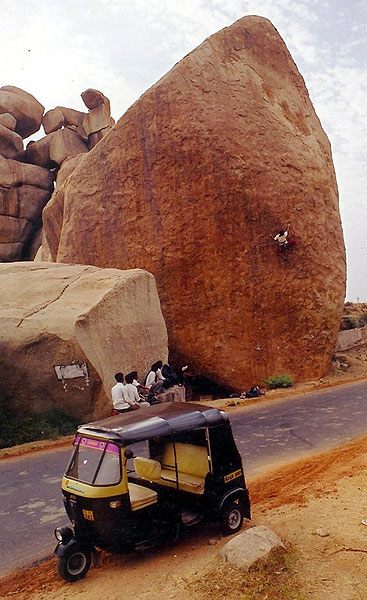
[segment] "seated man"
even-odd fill
[[[112,387],[111,392],[113,407],[113,414],[120,413],[124,413],[133,410],[131,403],[127,401],[125,394],[124,377],[123,373],[119,372],[115,374],[116,384]]]
[[[125,378],[126,383],[124,387],[124,392],[126,400],[133,405],[136,405],[140,407],[147,407],[151,405],[140,398],[137,387],[133,384],[134,378],[133,373],[129,373]]]

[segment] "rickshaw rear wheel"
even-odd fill
[[[241,503],[232,502],[225,506],[222,516],[221,520],[223,533],[226,535],[230,535],[237,532],[241,529],[243,523],[244,517],[244,511]]]
[[[92,558],[90,549],[76,549],[70,548],[70,551],[65,553],[66,554],[58,558],[58,574],[66,581],[73,582],[85,577],[90,567]]]

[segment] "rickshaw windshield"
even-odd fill
[[[75,439],[74,444],[75,448],[69,465],[65,474],[66,476],[85,483],[98,486],[109,485],[115,485],[121,481],[121,470],[120,451],[118,446],[112,443],[80,436],[78,435]]]

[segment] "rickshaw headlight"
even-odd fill
[[[59,527],[55,529],[54,534],[57,540],[60,542],[66,543],[67,541],[73,537],[73,530],[69,527]]]

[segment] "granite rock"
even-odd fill
[[[84,422],[109,415],[112,407],[110,394],[115,372],[137,370],[142,373],[147,371],[154,355],[167,359],[167,335],[153,275],[141,270],[120,271],[113,269],[100,269],[90,266],[24,262],[0,265],[0,353],[0,395],[13,399],[11,408],[24,412],[42,412],[56,407]],[[60,371],[66,375],[59,380],[55,367],[70,366]],[[65,378],[74,368],[80,376],[75,378]]]
[[[9,113],[16,119],[15,131],[24,139],[38,131],[40,127],[44,110],[44,106],[38,102],[34,96],[27,92],[15,86],[4,86],[0,88],[0,114]]]
[[[170,359],[174,364],[189,364],[191,369],[235,390],[242,390],[274,374],[288,373],[298,380],[321,377],[328,369],[337,335],[345,294],[345,254],[338,202],[338,194],[330,145],[312,105],[303,80],[279,34],[269,21],[260,17],[245,17],[206,40],[149,89],[124,115],[70,176],[66,184],[56,191],[52,202],[44,210],[44,235],[53,260],[124,268],[142,267],[155,275],[169,335]],[[296,244],[285,256],[278,252],[273,236],[288,224]]]

